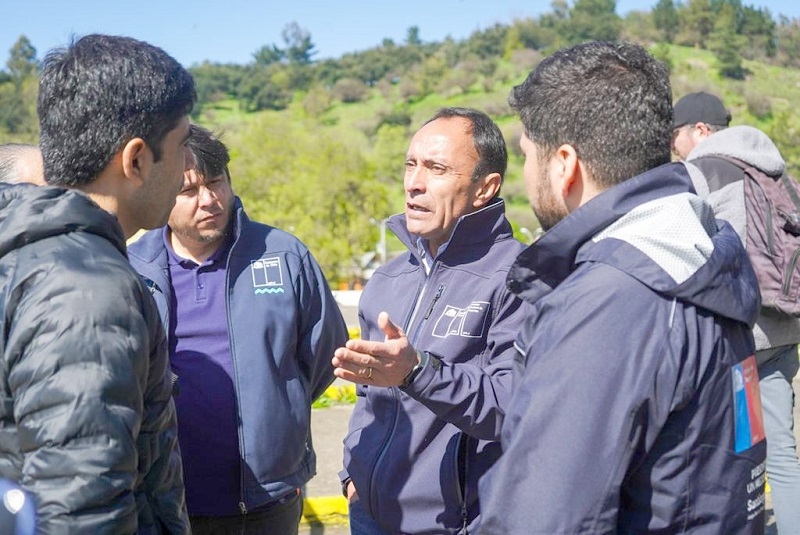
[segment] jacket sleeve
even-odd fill
[[[172,393],[172,378],[168,360],[167,340],[154,303],[146,288],[142,288],[141,309],[146,319],[151,348],[146,389],[144,393],[144,413],[141,430],[137,442],[139,454],[139,474],[142,482],[137,497],[139,513],[139,529],[141,534],[151,524],[170,534],[188,534],[190,530],[185,501],[181,459],[178,442],[176,413]]]
[[[309,251],[302,259],[302,267],[299,277],[298,290],[299,308],[302,312],[298,336],[298,354],[309,385],[312,400],[316,400],[334,380],[332,360],[334,350],[344,345],[348,338],[347,330],[343,317],[320,268]]]
[[[15,281],[6,304],[4,351],[19,448],[23,457],[20,479],[22,486],[34,495],[38,513],[38,533],[134,533],[136,529],[136,508],[134,491],[137,475],[136,438],[140,430],[143,394],[141,386],[147,371],[148,341],[144,318],[128,305],[137,299],[129,273],[122,273],[120,266],[88,260],[76,269],[71,258],[59,263],[41,266],[26,273],[24,280]]]
[[[636,451],[643,451],[645,436],[657,433],[669,409],[654,410],[649,388],[653,388],[665,352],[669,307],[657,307],[655,293],[647,299],[627,293],[618,281],[596,281],[595,285],[586,284],[539,304],[519,343],[523,352],[518,357],[523,365],[502,432],[503,456],[480,483],[484,533],[519,533],[544,534],[579,533],[611,533],[617,530],[621,486]],[[668,366],[663,375],[659,402],[668,407],[675,389]]]
[[[525,317],[525,311],[530,307],[503,287],[498,294],[496,310],[488,331],[485,353],[486,357],[482,366],[477,357],[469,362],[455,364],[441,361],[441,366],[436,366],[430,361],[410,385],[403,388],[406,393],[423,404],[440,418],[454,425],[468,435],[481,440],[499,440],[504,414],[511,396],[513,359],[516,352],[513,345]]]

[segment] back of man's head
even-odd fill
[[[65,48],[53,50],[44,57],[39,85],[38,110],[40,125],[40,142],[44,163],[45,175],[49,184],[71,187],[80,187],[92,183],[122,147],[133,138],[142,138],[153,152],[155,161],[159,160],[162,139],[192,108],[196,98],[193,78],[178,62],[158,47],[127,37],[94,34],[82,37]]]
[[[718,97],[706,92],[690,93],[678,100],[674,107],[674,128],[678,128],[686,125],[691,125],[701,122],[706,124],[714,130],[719,130],[728,127],[731,120],[731,114],[727,111],[722,102]]]
[[[521,85],[514,87],[508,102],[520,115],[526,134],[542,152],[537,157],[548,158],[561,145],[568,144],[573,147],[599,187],[606,188],[670,161],[670,144],[673,120],[668,69],[638,44],[597,42],[581,44],[560,50],[543,60]]]
[[[190,136],[187,145],[195,157],[195,169],[200,176],[207,178],[213,178],[224,174],[230,181],[230,176],[228,168],[230,157],[227,147],[213,132],[195,124],[190,125]]]
[[[0,144],[0,183],[23,183],[25,182],[43,186],[44,182],[41,152],[37,146],[33,145],[13,143],[7,144]]]

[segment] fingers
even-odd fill
[[[332,364],[335,368],[334,372],[336,376],[360,384],[371,384],[376,374],[375,366],[378,365],[378,361],[369,355],[361,353],[345,348],[338,348],[334,353]]]
[[[345,367],[354,371],[360,368],[365,368],[370,366],[374,367],[377,363],[377,359],[369,354],[357,351],[347,347],[340,347],[335,350],[332,362],[334,366]]]
[[[404,336],[404,332],[391,321],[387,312],[381,312],[378,317],[378,326],[384,333],[386,337],[386,340],[396,339]]]
[[[369,367],[363,367],[354,369],[342,367],[336,367],[334,370],[334,375],[339,378],[358,384],[371,385],[380,385],[379,377],[379,373],[375,368]]]

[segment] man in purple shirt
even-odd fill
[[[227,165],[230,157],[224,144],[208,130],[192,125],[189,145],[198,163],[187,173],[167,226],[148,233],[129,247],[130,262],[144,276],[156,300],[169,337],[171,364],[176,380],[179,440],[183,457],[188,507],[193,533],[297,533],[302,510],[301,488],[314,474],[316,461],[310,438],[310,405],[334,379],[330,362],[334,349],[348,339],[345,324],[320,268],[306,247],[296,238],[276,228],[250,221],[233,191]]]

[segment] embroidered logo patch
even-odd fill
[[[445,309],[435,323],[432,335],[439,338],[445,338],[449,336],[457,336],[469,338],[481,338],[483,335],[488,316],[489,306],[489,302],[476,301],[464,308],[461,308],[446,304]]]
[[[765,438],[757,366],[755,356],[751,356],[731,368],[733,386],[735,430],[735,451],[739,453],[745,451]]]
[[[251,272],[253,281],[254,291],[255,295],[264,294],[284,293],[281,264],[279,256],[270,258],[263,258],[256,260],[251,260]]]

